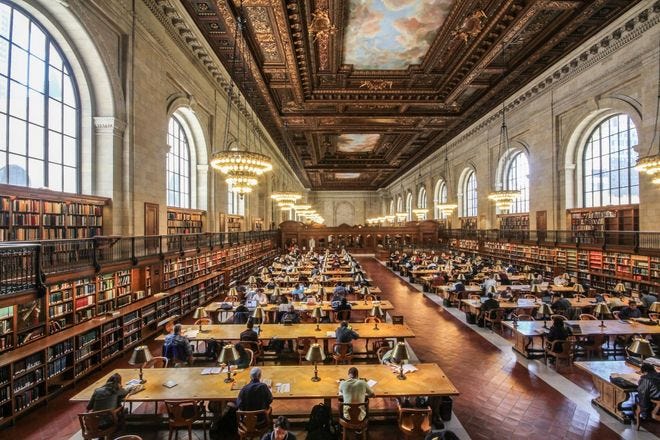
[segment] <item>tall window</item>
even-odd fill
[[[506,173],[507,190],[516,190],[520,191],[520,196],[514,200],[510,213],[525,213],[529,212],[529,163],[526,154],[522,151],[515,154],[515,155],[510,161]]]
[[[425,188],[426,187],[421,187],[418,193],[417,208],[422,209],[426,209],[427,207],[427,194]]]
[[[584,172],[583,177],[584,191],[583,195],[584,207],[596,207],[600,206],[639,203],[639,174],[634,168],[638,155],[632,147],[638,144],[637,132],[632,120],[628,115],[620,114],[611,117],[600,124],[592,133],[586,144],[583,159]]]
[[[228,213],[234,215],[238,215],[245,216],[245,195],[240,195],[232,191],[231,185],[228,185]]]
[[[181,122],[176,116],[172,116],[169,121],[168,132],[168,144],[170,148],[167,157],[167,200],[168,206],[187,208],[191,208],[190,159],[190,148],[187,135]]]
[[[77,88],[68,62],[51,36],[26,12],[0,1],[0,183],[38,188],[45,187],[56,191],[79,192],[79,135],[80,107]]]
[[[406,197],[406,204],[407,220],[412,222],[413,218],[412,212],[413,206],[413,197],[411,192],[408,192],[407,196]]]
[[[397,199],[396,213],[397,212],[403,212],[403,200],[401,196],[400,195]]]
[[[470,171],[468,175],[465,180],[463,191],[462,210],[462,217],[472,217],[477,216],[477,189],[476,176],[474,171]]]
[[[392,200],[390,201],[389,210],[389,215],[394,215],[395,213],[395,209],[394,211],[395,206],[394,204],[394,200]]]
[[[436,185],[436,189],[434,199],[436,202],[436,212],[435,219],[443,219],[447,217],[438,209],[437,205],[444,204],[448,203],[448,195],[446,183],[441,179]]]

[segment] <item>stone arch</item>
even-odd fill
[[[334,224],[338,224],[339,221],[346,224],[351,225],[355,225],[355,208],[353,204],[349,202],[339,202],[335,207],[335,213],[334,211],[335,220]]]

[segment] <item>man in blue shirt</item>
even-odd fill
[[[265,409],[270,407],[273,397],[268,385],[260,381],[262,372],[260,368],[255,367],[251,369],[250,374],[251,381],[240,390],[236,403],[237,409],[245,411],[253,411]]]
[[[304,291],[304,285],[302,284],[298,284],[298,285],[292,292],[293,299],[296,300],[300,301],[305,298],[303,297],[305,296]]]

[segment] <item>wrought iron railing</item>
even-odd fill
[[[42,275],[39,262],[41,254],[41,247],[37,244],[24,244],[20,246],[14,246],[4,244],[0,246],[0,296],[8,295],[30,289],[33,289],[40,285]]]

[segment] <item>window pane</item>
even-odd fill
[[[11,13],[11,9],[8,5],[4,4],[0,4],[0,35],[6,39],[10,39],[10,27]]]
[[[19,11],[14,10],[13,16],[12,37],[12,42],[20,46],[25,49],[28,49],[29,45],[29,19]]]
[[[8,75],[9,59],[9,42],[3,39],[0,39],[0,74],[4,75]]]
[[[27,119],[27,88],[19,83],[12,81],[10,85],[10,105],[9,109],[11,115],[15,116],[21,119]]]
[[[31,124],[29,125],[28,144],[29,145],[28,152],[29,156],[36,158],[43,159],[44,155],[44,128]]]
[[[30,45],[30,52],[36,56],[43,60],[45,59],[46,49],[46,39],[45,35],[38,26],[33,23],[31,26]]]
[[[58,191],[63,191],[62,186],[62,169],[61,165],[49,163],[48,170],[49,173],[48,178],[48,187],[53,190]]]
[[[75,108],[76,104],[76,99],[72,82],[70,76],[66,75],[63,78],[63,95],[64,103]]]
[[[74,168],[77,164],[77,150],[76,141],[73,137],[63,136],[63,163]]]
[[[29,118],[30,122],[43,126],[44,125],[45,107],[44,109],[45,97],[41,93],[31,90],[29,92]]]
[[[16,46],[12,46],[12,51],[11,70],[11,78],[25,85],[27,84],[27,73],[28,59],[27,52],[21,49]]]
[[[67,106],[63,106],[64,114],[63,122],[64,134],[71,136],[75,136],[77,128],[77,118],[76,111],[72,108]]]
[[[41,60],[33,56],[30,56],[29,86],[35,90],[43,93],[45,90],[45,63]]]
[[[56,48],[51,44],[50,46],[49,55],[49,64],[54,67],[60,70],[62,70],[63,66],[62,64],[62,60]]]
[[[50,129],[60,132],[62,131],[62,104],[52,99],[49,99],[49,108],[48,125]]]
[[[9,151],[24,155],[26,154],[26,134],[27,128],[25,122],[18,119],[11,117],[9,125]]]
[[[0,183],[4,184],[8,183],[7,179],[8,171],[6,162],[7,158],[7,154],[0,154]]]
[[[55,132],[49,131],[49,138],[48,145],[49,143],[48,152],[48,158],[49,162],[60,164],[62,163],[62,142],[61,135]]]
[[[62,98],[62,73],[54,68],[50,67],[49,70],[49,96],[54,99],[61,100]]]
[[[64,177],[64,185],[63,189],[65,192],[69,192],[73,193],[77,192],[77,173],[75,168],[68,167],[64,167],[63,170],[64,174],[63,179]]]
[[[7,119],[4,115],[0,115],[0,151],[6,151],[7,147]]]
[[[29,174],[30,186],[34,188],[40,188],[45,187],[44,174],[44,162],[40,160],[36,159],[29,159]]]
[[[26,186],[27,184],[26,159],[24,156],[14,155],[16,154],[9,154],[9,184],[13,185]]]

